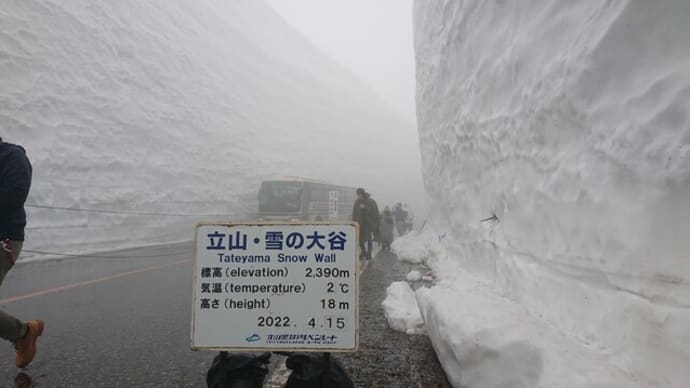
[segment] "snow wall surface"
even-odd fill
[[[256,197],[261,179],[292,175],[323,179],[337,184],[367,187],[382,205],[414,196],[423,202],[417,135],[413,125],[400,120],[366,86],[318,50],[281,19],[266,3],[254,0],[220,1],[156,0],[152,1],[64,0],[28,1],[8,0],[0,8],[0,137],[25,147],[34,166],[34,182],[28,203],[56,206],[161,213],[219,214],[225,219],[248,219],[256,210]],[[30,208],[27,247],[72,252],[191,238],[195,222],[208,217],[158,217],[66,212]]]
[[[690,377],[690,238],[690,107],[690,4],[687,0],[647,1],[490,1],[416,0],[414,10],[417,81],[417,107],[424,179],[432,226],[445,236],[444,243],[457,270],[468,272],[559,330],[606,353],[615,365],[653,387],[685,387]],[[479,222],[495,213],[499,222]]]

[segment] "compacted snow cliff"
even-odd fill
[[[27,1],[9,0],[0,5],[0,137],[24,145],[35,167],[30,203],[53,206],[156,213],[217,214],[226,219],[245,219],[256,210],[256,196],[261,178],[297,175],[329,180],[335,183],[366,187],[382,202],[404,200],[399,193],[421,192],[416,136],[413,126],[397,118],[367,87],[311,45],[262,1],[123,0]],[[138,216],[70,212],[30,208],[27,247],[71,252],[190,238],[194,223],[203,217]]]
[[[426,242],[432,246],[428,260],[448,289],[470,287],[459,278],[479,281],[472,293],[484,295],[495,294],[516,303],[506,304],[446,298],[456,304],[457,318],[447,319],[436,309],[435,323],[443,326],[449,337],[435,340],[436,349],[445,354],[447,371],[454,370],[457,359],[463,359],[468,369],[488,359],[452,353],[452,343],[467,345],[488,338],[508,337],[526,342],[526,349],[513,352],[515,365],[541,360],[509,386],[614,386],[601,372],[579,366],[588,361],[615,369],[635,383],[657,387],[685,387],[690,379],[690,239],[686,237],[690,223],[690,2],[684,0],[652,1],[492,1],[416,0],[414,9],[417,68],[417,105],[424,178],[431,220]],[[570,362],[560,347],[548,348],[549,335],[526,324],[511,333],[500,319],[515,319],[507,310],[525,311],[526,318],[580,344],[594,355]],[[444,292],[432,289],[419,300],[439,304]],[[469,321],[483,307],[494,322]],[[563,374],[556,376],[550,372],[560,356]],[[469,386],[495,387],[488,382]]]

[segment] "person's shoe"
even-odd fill
[[[33,382],[31,376],[28,375],[22,372],[20,372],[15,378],[15,388],[30,388],[34,387]]]
[[[25,337],[15,342],[16,354],[16,366],[19,368],[24,368],[30,364],[36,353],[36,342],[38,337],[42,335],[45,326],[43,321],[39,320],[34,320],[26,322],[27,330]]]

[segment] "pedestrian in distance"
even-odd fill
[[[394,220],[391,210],[386,206],[382,214],[381,218],[380,237],[382,249],[386,251],[390,252],[392,243],[394,238],[394,227],[395,229]]]
[[[404,208],[402,203],[399,202],[395,205],[393,213],[395,221],[395,225],[399,236],[403,236],[407,230],[406,222],[408,213]]]
[[[8,272],[15,264],[21,252],[24,240],[24,231],[26,224],[26,216],[24,205],[30,189],[32,174],[32,167],[23,148],[17,145],[6,143],[0,137],[0,286]],[[33,360],[36,353],[36,346],[37,338],[43,334],[44,322],[39,320],[23,322],[5,312],[0,309],[0,337],[12,343],[16,351],[16,358],[15,363],[18,368],[25,368]]]
[[[360,251],[360,258],[371,260],[372,258],[373,239],[379,239],[380,216],[377,204],[366,191],[363,187],[356,190],[357,200],[354,202],[352,220],[359,223]]]
[[[408,210],[408,212],[407,217],[405,221],[406,231],[409,232],[413,231],[414,229],[414,216],[412,211]]]

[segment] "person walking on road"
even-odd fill
[[[26,225],[26,214],[24,208],[24,204],[30,189],[32,174],[32,167],[23,148],[17,145],[6,143],[0,137],[0,286],[8,272],[13,267],[21,252],[24,239],[24,229]],[[16,351],[16,367],[25,368],[33,359],[35,355],[37,338],[43,334],[44,322],[38,320],[23,322],[1,310],[0,311],[0,337],[14,344]]]
[[[360,258],[372,260],[372,237],[378,240],[379,236],[380,216],[377,204],[366,191],[363,187],[356,190],[357,198],[354,204],[352,220],[359,223],[360,237]]]
[[[408,233],[413,231],[414,229],[414,216],[413,212],[408,210],[407,219],[406,217],[405,224],[405,228]]]
[[[386,206],[381,217],[380,235],[381,245],[383,250],[390,252],[392,243],[394,238],[394,221],[391,210]]]
[[[406,220],[409,213],[404,209],[403,204],[399,202],[395,206],[393,211],[395,222],[397,232],[399,236],[403,236],[406,232]]]

